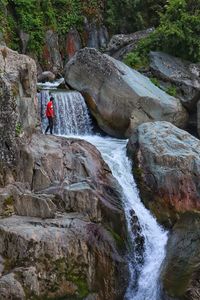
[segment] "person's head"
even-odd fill
[[[54,101],[54,97],[51,96],[50,99],[50,101],[54,102],[52,101]]]

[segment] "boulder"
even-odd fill
[[[165,82],[169,82],[174,86],[176,90],[177,96],[181,101],[184,106],[190,111],[196,110],[196,106],[197,102],[200,98],[200,64],[193,64],[187,61],[182,60],[165,53],[159,52],[150,52],[150,69],[153,75]]]
[[[131,135],[132,129],[144,122],[156,120],[164,120],[169,121],[180,127],[184,127],[187,122],[187,114],[185,110],[182,106],[179,100],[168,95],[153,84],[149,79],[122,63],[112,58],[107,55],[103,55],[95,49],[85,48],[78,52],[67,64],[65,70],[65,79],[68,85],[78,90],[84,94],[88,105],[91,112],[96,119],[101,129],[110,135],[121,138],[125,138]]]
[[[8,294],[10,297],[5,298],[1,297],[1,299],[12,299],[11,296],[21,294],[17,299],[31,299],[31,297],[48,299],[71,298],[83,299],[95,290],[99,299],[107,299],[118,300],[122,299],[125,291],[126,281],[123,273],[126,272],[125,262],[117,250],[114,238],[99,224],[89,222],[84,219],[83,215],[73,214],[69,214],[55,219],[45,220],[35,218],[14,216],[0,220],[0,251],[3,255],[5,260],[3,273],[7,274],[0,278],[0,295]]]
[[[200,210],[200,192],[199,188],[200,172],[200,141],[188,133],[167,122],[153,122],[140,125],[134,132],[128,143],[128,154],[134,163],[133,169],[136,176],[142,199],[146,207],[148,207],[157,218],[160,223],[171,227],[184,212],[189,211],[195,211]]]
[[[2,275],[0,279],[0,295],[6,290],[9,300],[15,291],[15,287],[10,291],[3,276],[12,276],[16,281],[16,294],[21,292],[26,294],[20,299],[31,299],[31,297],[49,299],[67,298],[82,299],[93,299],[118,300],[123,299],[128,283],[128,265],[125,257],[127,236],[126,223],[121,200],[121,189],[106,163],[103,160],[97,149],[86,141],[37,134],[33,134],[29,141],[25,140],[18,145],[20,154],[18,163],[16,167],[16,179],[20,181],[11,183],[0,190],[0,215],[4,218],[0,218],[0,268]],[[133,228],[140,228],[137,219],[133,218]],[[138,241],[141,233],[138,229]]]
[[[138,31],[134,33],[130,34],[119,34],[112,36],[111,40],[109,42],[105,51],[107,54],[115,58],[115,59],[122,60],[125,56],[126,55],[135,49],[139,41],[147,36],[154,31],[154,28],[149,28],[147,29],[142,31]]]
[[[19,160],[17,171],[18,180],[27,184],[31,188],[33,192],[40,193],[42,198],[45,194],[49,194],[57,196],[60,205],[65,211],[78,212],[84,212],[92,221],[99,222],[103,221],[107,223],[108,227],[121,232],[123,236],[125,229],[120,226],[123,217],[120,197],[121,189],[112,175],[109,168],[102,159],[99,153],[94,146],[85,141],[81,140],[68,139],[59,137],[50,137],[43,135],[34,134],[29,144],[22,145]],[[24,195],[25,199],[28,196]]]
[[[47,82],[51,82],[55,80],[55,74],[54,74],[50,71],[45,71],[39,74],[37,79],[38,81],[39,82],[43,82],[41,83]]]
[[[167,246],[167,253],[164,261],[162,267],[161,279],[162,281],[164,297],[162,299],[166,300],[172,297],[177,299],[192,300],[196,300],[200,299],[200,284],[199,280],[200,270],[200,256],[199,252],[200,246],[200,241],[199,237],[200,233],[200,213],[188,212],[182,215],[182,216],[175,225],[169,238]]]

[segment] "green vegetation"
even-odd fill
[[[160,21],[159,25],[154,32],[144,39],[139,42],[137,48],[131,53],[129,53],[125,59],[125,63],[133,67],[137,67],[137,62],[144,62],[148,60],[148,55],[151,50],[158,51],[156,50],[162,51],[181,58],[194,62],[200,61],[200,38],[199,40],[200,32],[200,0],[169,0],[165,8],[165,12],[160,13]],[[175,90],[170,89],[169,92],[174,94]]]
[[[177,95],[177,90],[176,86],[172,86],[168,87],[169,88],[165,91],[170,95],[176,97]]]
[[[156,86],[160,88],[160,85],[158,79],[154,77],[151,77],[150,79],[152,83]]]
[[[106,7],[105,11],[106,19],[108,26],[113,33],[130,33],[139,30],[144,29],[151,26],[157,26],[159,22],[159,13],[162,12],[167,1],[168,0],[139,0],[141,1],[135,0],[125,0],[121,1],[111,0],[106,0]]]
[[[21,123],[17,123],[15,128],[15,132],[16,136],[18,136],[22,133],[23,129]]]
[[[81,30],[85,14],[88,18],[97,17],[100,15],[99,10],[99,4],[100,0],[88,0],[90,1],[82,0],[47,0],[43,1],[37,0],[0,0],[0,20],[1,30],[0,40],[2,35],[8,46],[13,49],[20,51],[21,47],[21,44],[19,36],[19,32],[22,31],[28,34],[29,38],[26,52],[35,54],[39,59],[42,53],[45,40],[45,32],[49,29],[56,31],[60,37],[64,39],[66,34],[70,28],[75,27]]]
[[[26,32],[29,36],[27,47],[27,52],[35,55],[40,59],[44,50],[45,36],[45,32],[49,29],[56,31],[60,37],[60,41],[64,41],[70,28],[75,27],[81,32],[83,29],[84,16],[87,16],[88,19],[106,23],[110,33],[128,33],[143,29],[152,26],[157,27],[151,35],[140,42],[135,51],[126,56],[125,62],[132,67],[140,68],[147,65],[148,61],[148,54],[150,50],[160,50],[181,58],[187,59],[193,62],[200,61],[200,0],[125,0],[121,1],[109,0],[47,0],[43,1],[39,0],[0,0],[0,41],[3,37],[8,46],[13,49],[20,51],[22,47],[19,35],[20,31]],[[84,32],[82,37],[84,41]]]

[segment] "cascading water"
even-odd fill
[[[84,100],[80,94],[76,92],[67,93],[59,92],[52,95],[56,98],[55,108],[57,121],[56,128],[56,133],[60,135],[70,136],[75,134],[77,138],[85,139],[97,147],[124,191],[122,195],[130,239],[130,246],[132,250],[129,255],[130,283],[125,298],[127,300],[160,300],[159,279],[160,267],[165,255],[165,247],[167,240],[167,232],[162,229],[141,202],[134,179],[132,175],[131,164],[126,156],[126,145],[127,141],[115,139],[107,137],[91,136],[92,130],[90,120]],[[133,210],[137,216],[141,229],[141,233],[144,239],[144,246],[143,261],[137,257],[136,252],[134,248],[135,236],[132,230],[132,224]],[[45,105],[49,97],[49,93],[43,91],[40,98],[41,112],[44,114]],[[43,122],[43,131],[45,127],[44,118],[42,118]],[[135,275],[139,273],[138,277]]]
[[[51,94],[54,98],[54,109],[56,117],[54,123],[54,134],[61,135],[71,135],[76,134],[83,135],[92,133],[91,120],[89,116],[88,110],[84,99],[80,93],[75,91],[73,92],[63,92],[53,91]],[[42,131],[44,132],[46,127],[48,123],[45,113],[46,105],[49,100],[50,96],[49,91],[45,91],[40,92],[39,99],[39,106],[40,104]]]

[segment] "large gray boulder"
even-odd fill
[[[199,280],[200,270],[200,238],[199,240],[200,232],[200,213],[185,213],[176,224],[173,228],[172,232],[169,238],[167,246],[167,252],[166,257],[163,263],[162,268],[161,279],[163,287],[163,295],[162,299],[166,300],[174,298],[181,300],[196,300],[200,299],[200,284]]]
[[[65,79],[67,84],[83,93],[86,97],[87,103],[91,112],[96,119],[101,129],[113,136],[123,138],[130,136],[133,128],[144,122],[158,120],[166,120],[178,126],[183,127],[187,124],[187,114],[185,110],[182,106],[179,100],[168,95],[153,84],[149,79],[122,63],[112,58],[107,55],[103,55],[95,49],[89,48],[84,48],[78,52],[67,64],[65,70]]]
[[[140,191],[141,197],[145,204],[157,218],[159,222],[167,226],[172,226],[183,213],[187,211],[193,211],[200,210],[200,192],[199,188],[200,176],[200,141],[188,133],[167,122],[156,122],[152,123],[146,123],[139,126],[134,132],[128,143],[128,152],[129,156],[134,162],[134,170]]]
[[[165,53],[159,52],[150,52],[150,69],[153,75],[157,77],[165,82],[170,83],[176,88],[177,95],[180,99],[182,103],[189,111],[196,110],[196,104],[200,97],[200,64],[194,64],[187,61],[182,60]]]

